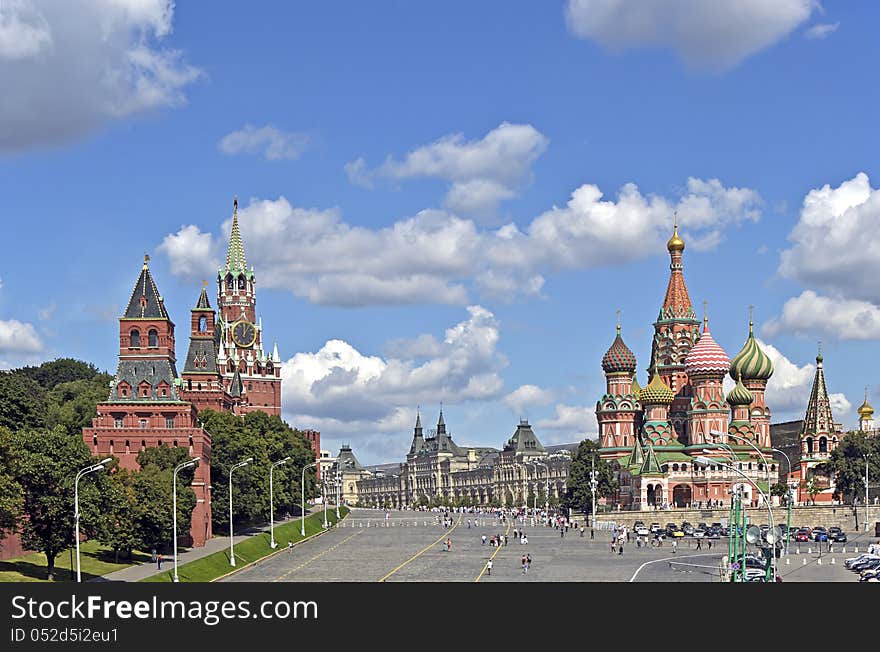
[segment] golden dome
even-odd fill
[[[667,248],[670,253],[675,252],[673,251],[682,252],[685,248],[685,244],[679,235],[676,226],[674,229],[674,233],[667,243]]]
[[[865,399],[864,403],[859,407],[857,411],[860,417],[865,418],[869,418],[873,415],[874,411],[873,407],[867,402],[867,399]]]

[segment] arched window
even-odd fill
[[[144,440],[142,440],[141,444],[141,448],[143,451],[146,447],[146,441]]]
[[[819,440],[819,452],[823,452],[823,453],[828,451],[827,440],[827,438],[823,437],[822,436]]]
[[[682,472],[687,471],[687,466],[686,464],[682,464],[681,467]]]
[[[201,391],[202,389],[202,384],[200,383],[198,383],[197,386],[198,391]]]
[[[246,280],[245,276],[241,275],[238,278],[238,288],[242,290],[246,289],[247,283],[246,285]]]
[[[679,466],[676,462],[672,467],[673,471],[677,472],[679,470]]]
[[[813,439],[809,436],[806,440],[806,451],[809,455],[813,453]]]
[[[130,348],[140,348],[140,332],[136,329],[132,329],[130,332]]]
[[[191,380],[187,380],[187,388],[190,392],[192,389],[192,382]]]
[[[247,372],[247,368],[246,364],[244,360],[241,360],[239,364],[239,370],[242,374]]]
[[[274,374],[274,368],[272,362],[268,362],[266,368],[266,373],[270,375]]]
[[[207,319],[204,315],[199,318],[198,328],[199,332],[203,333],[207,331]]]
[[[259,375],[263,373],[263,369],[262,366],[259,361],[256,361],[254,369],[254,373]]]
[[[750,461],[748,464],[748,470],[752,470],[752,464]]]
[[[764,466],[763,463],[758,463],[758,467],[757,467],[759,471],[763,471],[764,470]]]
[[[126,439],[125,444],[126,453],[130,453],[130,441]]]
[[[109,442],[109,449],[110,453],[113,453],[114,449],[114,442],[115,441],[111,440]]]
[[[235,283],[234,279],[230,273],[226,278],[226,285],[228,290],[234,290],[235,288]]]
[[[233,361],[229,360],[227,363],[227,371],[232,374],[235,370],[235,366]]]
[[[148,332],[148,347],[153,348],[158,347],[158,333],[156,329],[150,329]]]

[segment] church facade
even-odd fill
[[[96,457],[116,456],[122,468],[137,470],[137,454],[145,448],[158,446],[187,447],[191,456],[200,458],[192,485],[198,502],[191,516],[190,537],[193,545],[202,546],[212,536],[210,479],[211,437],[199,424],[198,412],[205,409],[245,414],[254,410],[281,416],[281,364],[276,345],[269,356],[263,348],[262,323],[256,316],[255,269],[247,267],[238,221],[236,200],[233,207],[233,221],[226,262],[217,272],[217,313],[212,307],[204,286],[189,319],[189,346],[182,373],[178,375],[175,342],[175,328],[149,268],[147,255],[119,323],[118,367],[107,400],[99,404],[91,426],[83,429],[82,437]]]
[[[769,494],[769,487],[778,481],[778,467],[772,457],[770,434],[770,411],[764,400],[765,387],[773,371],[772,363],[755,341],[751,318],[747,339],[740,352],[732,360],[712,336],[706,315],[699,325],[684,280],[683,255],[685,245],[676,228],[667,246],[671,263],[666,293],[654,327],[648,381],[643,389],[637,379],[635,354],[624,344],[619,323],[616,337],[602,359],[607,391],[595,404],[600,436],[600,456],[612,463],[621,486],[617,494],[609,500],[624,508],[642,510],[666,506],[681,506],[714,503],[728,504],[731,487],[740,485],[753,503],[758,497],[752,482]],[[725,397],[722,386],[727,373],[737,384]],[[706,466],[694,463],[699,456],[715,462]]]

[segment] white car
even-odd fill
[[[695,529],[693,532],[692,536],[695,538],[705,538],[706,534],[705,530],[701,529]]]
[[[764,581],[766,575],[766,571],[762,569],[752,568],[745,568],[744,578],[747,582],[751,582]]]
[[[650,531],[646,527],[642,526],[635,528],[635,532],[637,536],[642,536],[646,537],[650,535]]]

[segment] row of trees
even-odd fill
[[[0,540],[10,532],[18,532],[25,547],[46,553],[49,580],[54,578],[55,558],[74,543],[74,480],[78,471],[96,462],[80,435],[83,427],[91,424],[97,403],[107,399],[110,376],[81,361],[62,359],[41,365],[0,373]],[[212,437],[211,475],[214,525],[221,530],[228,528],[227,494],[229,466],[250,456],[255,461],[234,475],[234,518],[237,525],[264,522],[269,516],[269,462],[291,456],[287,465],[277,467],[273,478],[276,514],[299,513],[301,469],[315,459],[305,438],[280,419],[257,412],[242,416],[206,411],[199,416]],[[157,549],[172,542],[172,473],[176,465],[190,458],[188,448],[149,448],[137,454],[138,472],[119,468],[117,458],[107,465],[108,472],[89,474],[79,484],[81,533],[130,558],[132,551]],[[177,474],[178,537],[187,534],[196,498],[191,486],[195,468],[188,468]],[[314,493],[314,469],[306,473],[307,495]]]

